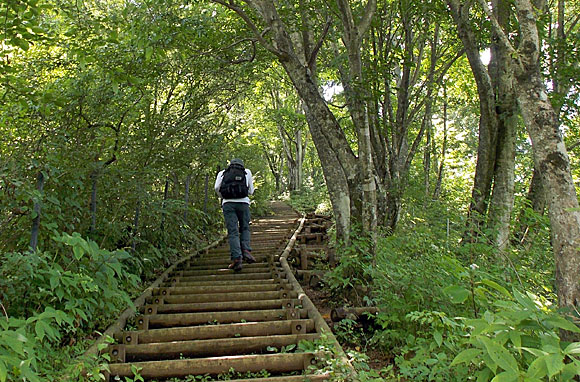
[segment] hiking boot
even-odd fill
[[[252,256],[250,251],[246,250],[244,250],[242,254],[242,256],[243,260],[247,262],[249,264],[255,263],[256,261],[256,259]]]
[[[239,259],[234,259],[232,263],[228,266],[228,268],[236,272],[238,272],[242,270],[242,258],[237,258]]]

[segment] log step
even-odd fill
[[[146,381],[153,380],[159,382],[170,378],[213,377],[226,373],[236,382],[282,382],[321,381],[329,379],[329,374],[312,372],[312,367],[325,357],[311,353],[296,352],[300,341],[315,341],[321,335],[321,318],[313,310],[297,285],[286,265],[280,264],[280,257],[297,225],[296,215],[284,205],[278,204],[277,214],[251,224],[253,255],[258,261],[253,264],[244,263],[242,272],[234,272],[227,268],[230,262],[227,240],[218,247],[206,250],[197,256],[181,262],[154,285],[161,285],[153,289],[138,310],[142,313],[114,335],[117,343],[107,348],[110,359],[108,381],[134,377],[134,370]],[[268,377],[260,378],[256,376],[241,379],[247,372],[256,373],[266,370]],[[230,373],[232,369],[240,374]]]
[[[284,308],[291,308],[300,305],[301,301],[297,299],[272,299],[268,300],[248,301],[205,302],[191,303],[168,303],[146,305],[143,310],[145,314],[184,313],[205,312],[245,311]]]
[[[130,345],[119,345],[110,347],[111,357],[111,362],[133,362],[157,360],[164,360],[183,358],[195,358],[213,356],[225,356],[238,355],[267,352],[269,348],[277,348],[271,351],[277,351],[283,347],[295,344],[303,340],[308,341],[312,341],[318,338],[319,334],[301,334],[279,335],[232,338],[228,338],[170,342]]]
[[[143,378],[164,378],[185,377],[191,375],[215,375],[228,372],[231,368],[238,372],[258,372],[262,370],[266,370],[277,373],[301,371],[312,365],[316,365],[318,361],[314,353],[285,353],[281,354],[232,356],[224,357],[214,357],[194,359],[155,361],[113,364],[109,365],[111,375],[122,377],[133,377],[132,367],[135,367]]]
[[[252,322],[221,325],[194,326],[190,327],[157,329],[152,329],[144,331],[125,331],[117,341],[127,344],[140,344],[210,339],[229,338],[238,336],[243,337],[248,337],[291,334],[304,333],[311,333],[314,329],[314,322],[311,318],[302,320],[291,320],[260,322]]]
[[[303,310],[285,309],[268,309],[270,310],[246,311],[220,312],[185,313],[159,314],[144,315],[137,318],[137,323],[139,328],[145,330],[150,328],[154,328],[216,324],[247,322],[273,321],[280,320],[302,318],[307,318],[307,311]]]

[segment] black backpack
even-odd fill
[[[219,191],[224,199],[237,199],[247,197],[249,193],[249,189],[246,180],[246,174],[244,166],[239,164],[231,164],[224,172],[222,182]]]

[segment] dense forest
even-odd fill
[[[79,357],[133,299],[174,260],[224,234],[219,202],[213,190],[215,175],[234,157],[243,158],[256,177],[252,215],[268,214],[268,200],[284,199],[299,211],[332,215],[332,261],[324,285],[337,305],[376,306],[381,310],[370,327],[346,319],[334,329],[358,371],[359,381],[573,381],[580,377],[580,328],[580,209],[577,192],[580,170],[580,2],[573,0],[412,1],[366,0],[196,0],[192,1],[54,0],[3,0],[0,4],[0,381],[25,381],[100,380],[100,360]]]

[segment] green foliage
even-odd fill
[[[493,379],[497,381],[518,381],[522,379],[529,381],[541,381],[547,378],[556,381],[573,381],[580,372],[580,362],[577,357],[580,347],[580,342],[568,343],[560,340],[560,329],[580,333],[578,327],[554,311],[552,307],[544,305],[538,297],[530,293],[522,293],[514,288],[511,294],[503,290],[504,299],[493,300],[493,310],[488,310],[479,318],[466,320],[465,324],[470,330],[464,349],[454,359],[451,366],[464,363],[475,365],[478,370],[476,374],[478,380],[487,381]]]
[[[363,235],[358,226],[353,226],[351,232],[351,238],[350,243],[346,244],[342,243],[337,244],[340,255],[340,262],[336,268],[325,278],[325,282],[327,283],[333,294],[348,296],[346,300],[350,300],[357,305],[361,305],[370,302],[367,297],[362,291],[367,289],[371,282],[374,273],[372,257],[370,250],[370,242],[369,238]]]
[[[65,365],[55,363],[55,357],[49,356],[64,342],[68,342],[82,331],[96,328],[105,317],[114,317],[118,310],[132,303],[128,292],[136,289],[140,280],[132,271],[129,254],[123,250],[109,251],[99,248],[95,242],[82,238],[77,232],[72,235],[64,234],[53,237],[58,249],[55,253],[47,252],[7,253],[0,264],[0,286],[7,315],[7,320],[0,319],[0,353],[3,357],[0,361],[0,382],[25,379],[32,381],[41,381],[43,377],[56,371]]]
[[[298,191],[294,191],[290,193],[289,198],[285,198],[294,209],[302,213],[316,212],[322,214],[331,214],[331,206],[326,187],[323,185],[315,187],[305,187]]]
[[[325,280],[342,304],[348,301],[357,306],[373,305],[382,309],[369,326],[345,319],[335,327],[338,339],[352,347],[360,346],[364,352],[372,349],[391,355],[393,359],[392,373],[381,373],[387,380],[442,381],[492,380],[497,375],[496,381],[513,376],[509,367],[512,357],[516,360],[518,380],[570,380],[575,362],[575,346],[560,340],[560,329],[576,330],[571,322],[565,320],[553,309],[553,259],[546,244],[548,240],[541,217],[536,216],[539,228],[533,239],[537,246],[515,247],[504,253],[498,253],[484,242],[459,245],[464,225],[457,209],[436,202],[422,209],[412,207],[412,214],[405,215],[394,235],[378,235],[375,258],[371,256],[368,245],[358,232],[354,231],[351,244],[340,251],[340,264]],[[559,360],[548,367],[548,362]]]

